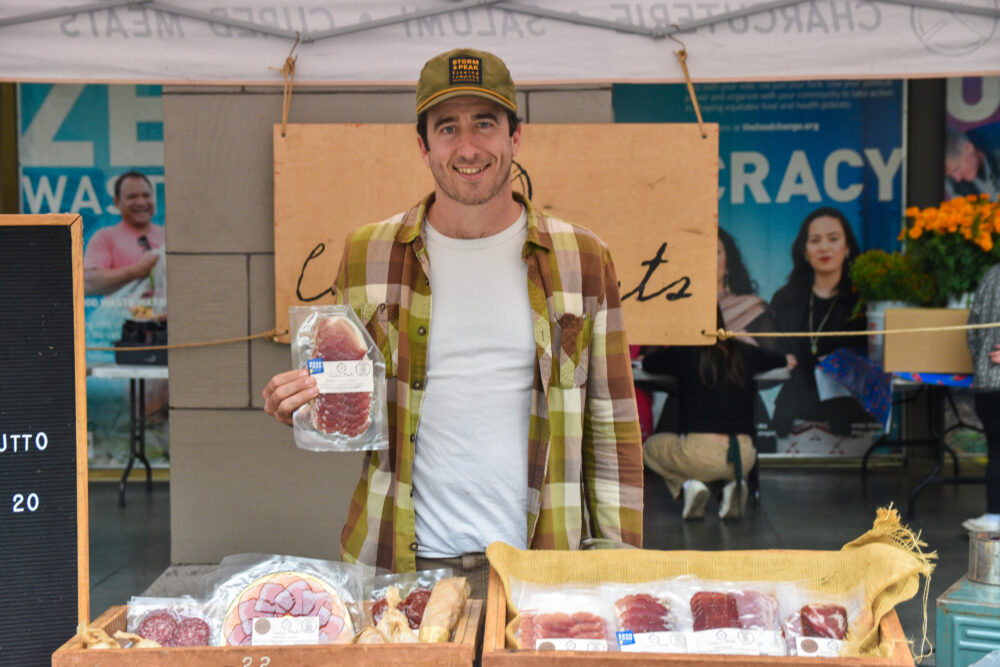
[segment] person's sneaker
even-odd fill
[[[983,516],[968,519],[962,523],[963,528],[970,532],[1000,532],[1000,521],[993,520],[986,515],[981,515]]]
[[[748,486],[745,480],[739,486],[739,499],[737,500],[736,495],[737,481],[735,480],[728,483],[723,487],[719,510],[719,515],[720,519],[728,519],[737,518],[743,515],[745,508],[748,495]]]
[[[683,486],[683,495],[684,501],[682,515],[682,519],[686,520],[703,518],[706,504],[710,495],[710,491],[706,485],[700,481],[696,480],[690,480]]]

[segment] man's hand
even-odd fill
[[[991,361],[995,364],[1000,364],[1000,344],[996,344],[990,354]]]
[[[298,369],[278,374],[269,381],[262,393],[265,403],[264,409],[266,413],[273,416],[280,422],[292,426],[292,413],[297,409],[319,394],[315,378],[311,377],[306,369]]]
[[[797,365],[797,358],[792,354],[786,354],[786,367],[789,371],[793,370]]]
[[[145,252],[139,260],[132,264],[129,268],[134,279],[143,278],[148,277],[155,267],[160,257],[159,252],[152,250]]]

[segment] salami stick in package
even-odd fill
[[[350,306],[292,306],[289,310],[293,367],[306,368],[316,378],[320,395],[293,413],[294,438],[300,448],[318,451],[355,451],[388,449],[385,365],[384,357]]]
[[[411,629],[418,630],[427,604],[433,588],[438,581],[452,576],[452,568],[442,568],[433,570],[375,575],[365,581],[365,599],[372,601],[371,614],[365,618],[366,624],[377,625],[388,607],[387,594],[391,587],[396,587],[401,598],[398,608],[407,618]]]

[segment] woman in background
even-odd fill
[[[825,331],[866,331],[866,317],[850,317],[858,298],[853,294],[849,273],[849,265],[861,252],[847,218],[836,208],[822,207],[809,214],[802,223],[791,249],[793,268],[785,285],[774,294],[771,305],[779,331],[819,333]],[[872,420],[852,397],[840,397],[820,402],[814,372],[817,360],[838,348],[865,347],[866,339],[862,336],[778,338],[780,349],[796,357],[798,364],[776,398],[773,422],[778,436],[785,437],[790,433],[796,420],[825,423],[835,435],[850,435],[852,422]]]
[[[773,331],[775,327],[774,319],[767,302],[756,295],[757,285],[751,278],[743,262],[741,254],[732,236],[720,227],[718,231],[717,270],[718,279],[717,290],[718,304],[727,330],[737,332],[753,332]],[[758,341],[750,337],[739,337],[743,341],[755,345],[759,344],[772,349],[776,348],[775,339],[767,338]]]
[[[753,375],[780,366],[794,367],[794,358],[731,339],[708,346],[674,346],[658,349],[643,357],[642,365],[644,372],[674,375],[679,384],[680,427],[677,433],[655,433],[644,442],[644,459],[647,466],[663,477],[672,496],[678,500],[683,492],[683,519],[702,519],[710,492],[706,483],[724,480],[719,510],[719,518],[728,519],[742,515],[747,495],[747,488],[744,476],[756,462],[756,452],[750,435],[753,431],[752,412],[754,394]],[[720,311],[717,315],[718,326],[722,326],[722,316]]]
[[[1000,328],[967,329],[967,342],[974,364],[975,377],[973,382],[975,410],[983,425],[986,437],[988,461],[986,471],[986,513],[979,517],[966,520],[962,525],[969,531],[1000,532]],[[974,297],[968,320],[969,324],[1000,322],[1000,265],[993,265],[981,280]]]

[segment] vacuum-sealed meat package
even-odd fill
[[[590,584],[569,584],[554,586],[527,582],[511,577],[510,582],[512,600],[519,613],[520,623],[516,635],[523,649],[594,651],[605,651],[618,649],[615,641],[613,615],[598,587]]]
[[[213,633],[211,620],[204,610],[204,603],[190,596],[170,598],[134,596],[128,601],[126,619],[128,632],[145,640],[151,640],[163,647],[210,646]]]
[[[836,596],[828,593],[809,590],[805,587],[789,586],[780,597],[780,615],[784,637],[789,655],[820,657],[837,657],[850,628],[865,632],[870,627],[872,622],[864,601],[864,586],[860,585],[852,594]]]
[[[615,634],[619,650],[624,652],[687,653],[686,641],[693,624],[690,608],[690,599],[697,590],[695,577],[683,576],[667,580],[630,584],[621,583],[605,584],[602,588],[602,592],[613,608],[617,625]]]
[[[220,631],[214,642],[218,645],[239,646],[295,644],[327,644],[350,643],[357,628],[361,628],[362,567],[353,564],[291,556],[255,554],[241,554],[224,558],[217,570],[204,577],[203,588],[212,591],[205,608],[218,623]]]
[[[688,637],[687,644],[689,653],[764,655],[778,656],[787,654],[782,637],[779,613],[779,605],[774,583],[758,581],[725,581],[699,580],[700,590],[691,596],[692,631]]]
[[[306,368],[316,380],[321,394],[293,413],[294,438],[300,448],[318,451],[353,451],[387,449],[388,445],[385,366],[384,357],[350,306],[294,306],[289,308],[292,358],[294,368]]]

